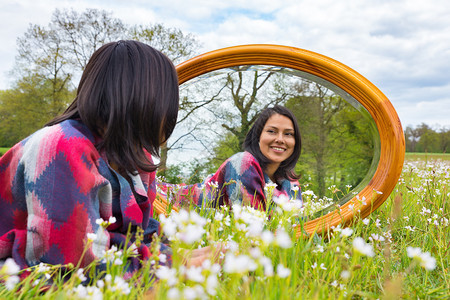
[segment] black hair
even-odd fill
[[[99,151],[104,150],[108,161],[118,166],[120,174],[126,171],[134,174],[139,170],[150,172],[156,170],[157,165],[151,163],[147,156],[146,151],[155,156],[159,157],[159,146],[168,139],[175,127],[179,105],[179,92],[177,72],[172,62],[162,53],[146,44],[136,41],[126,40],[106,44],[95,51],[85,68],[78,87],[76,98],[63,114],[49,122],[47,126],[53,125],[69,119],[79,119],[96,135],[100,137],[100,141],[96,146]]]
[[[292,121],[294,128],[294,132],[295,144],[293,152],[291,156],[282,162],[280,164],[274,175],[276,180],[283,179],[297,179],[300,177],[294,171],[295,166],[299,158],[301,151],[301,136],[296,118],[290,110],[280,105],[275,105],[275,106],[267,108],[262,111],[253,125],[247,134],[243,146],[244,150],[251,153],[258,161],[264,171],[271,161],[261,153],[259,142],[262,131],[268,119],[275,114],[279,114],[288,118]]]

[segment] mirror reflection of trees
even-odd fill
[[[340,96],[336,94],[329,89],[316,83],[303,80],[300,84],[295,84],[296,95],[290,99],[286,104],[296,115],[301,133],[303,150],[296,169],[302,175],[301,182],[303,186],[307,185],[312,190],[321,198],[325,196],[330,197],[340,197],[348,191],[359,184],[365,177],[371,165],[374,152],[374,143],[372,135],[371,123],[357,110]],[[336,194],[336,190],[343,191]]]
[[[294,75],[293,70],[271,66],[241,66],[208,73],[181,86],[181,94],[184,101],[205,104],[189,115],[189,125],[177,129],[177,135],[187,137],[186,132],[192,132],[191,141],[200,145],[205,158],[201,161],[205,175],[215,171],[220,164],[233,154],[243,150],[241,146],[246,134],[261,110],[275,104],[284,105],[293,111],[299,123],[302,137],[302,154],[295,170],[302,175],[300,182],[304,189],[312,190],[319,197],[333,197],[333,192],[337,189],[341,190],[340,198],[350,190],[358,185],[366,177],[374,156],[374,123],[362,107],[354,107],[356,99],[350,103],[331,89],[313,80]],[[195,164],[198,168],[199,160],[198,158]],[[185,141],[185,145],[191,144]]]

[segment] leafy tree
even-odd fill
[[[43,126],[52,117],[60,113],[67,103],[70,102],[74,95],[73,91],[64,88],[57,91],[54,90],[55,82],[42,77],[37,75],[25,77],[18,81],[13,89],[0,92],[0,136],[1,146],[5,146],[10,147],[19,141]]]
[[[279,86],[281,81],[280,75],[273,71],[273,67],[259,66],[240,66],[220,70],[206,74],[193,84],[188,84],[180,90],[188,105],[195,104],[196,111],[191,110],[184,118],[205,132],[203,136],[198,135],[194,140],[198,143],[202,144],[210,159],[205,166],[208,170],[213,171],[227,158],[237,152],[242,151],[242,144],[249,129],[258,116],[260,111],[271,105],[283,103],[287,98],[287,94]]]
[[[23,131],[13,123],[25,115],[17,111],[9,111],[9,109],[16,109],[17,105],[2,105],[1,111],[6,115],[14,116],[14,121],[10,117],[8,122],[13,125],[8,127],[0,120],[4,132],[19,131],[8,138],[9,143],[17,142],[18,136],[23,136],[23,132],[32,132],[63,111],[73,98],[77,81],[93,52],[105,43],[122,39],[134,39],[147,43],[163,52],[176,63],[194,55],[195,51],[199,46],[198,42],[193,35],[184,33],[177,29],[165,28],[162,24],[131,26],[127,25],[104,10],[88,9],[80,13],[73,10],[62,10],[56,9],[48,26],[31,25],[23,36],[18,39],[19,56],[17,56],[15,72],[18,86],[27,81],[26,93],[19,88],[14,88],[8,92],[8,100],[12,97],[11,93],[17,93],[22,96],[28,93],[34,96],[26,98],[20,103],[27,107],[34,107],[37,102],[41,105],[41,114],[37,115],[29,113],[27,117],[36,121],[27,123],[30,127]],[[195,109],[195,104],[186,102],[181,102],[180,111],[186,111],[185,116]],[[161,156],[161,166],[165,167],[167,156],[167,151],[177,143],[162,147]],[[46,99],[40,98],[38,102],[35,96],[44,94]],[[45,81],[45,91],[41,90],[43,86]],[[182,117],[178,122],[184,122]],[[30,84],[35,83],[34,89]]]
[[[302,154],[297,165],[296,169],[302,176],[301,181],[303,185],[308,184],[320,197],[332,195],[327,192],[327,187],[334,185],[340,190],[347,191],[346,185],[356,186],[362,180],[369,169],[373,156],[374,147],[373,140],[367,135],[371,132],[370,125],[359,112],[343,99],[325,87],[315,83],[304,81],[296,86],[298,95],[289,99],[286,106],[292,110],[296,116],[302,137]]]

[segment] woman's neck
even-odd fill
[[[277,170],[279,166],[280,165],[276,163],[272,163],[266,166],[268,167],[265,168],[265,172],[272,181],[272,182],[276,183],[276,178],[274,177],[275,173]]]

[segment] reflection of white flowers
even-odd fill
[[[366,243],[363,238],[359,237],[356,237],[353,241],[353,249],[357,252],[363,255],[371,257],[375,256],[372,245]]]
[[[436,267],[436,259],[431,256],[429,252],[422,252],[421,248],[411,247],[407,247],[407,255],[412,258],[419,262],[420,266],[421,266],[427,270],[434,270]]]

